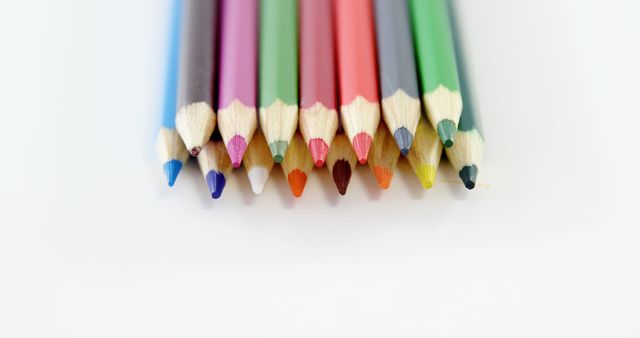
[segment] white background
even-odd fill
[[[338,197],[326,168],[313,173],[302,200],[294,200],[278,167],[274,171],[263,196],[253,197],[244,171],[234,173],[221,200],[213,202],[193,161],[172,190],[167,188],[153,146],[161,100],[167,2],[154,0],[1,1],[0,5],[0,113],[2,117],[0,175],[0,337],[280,337],[640,337],[640,259],[638,103],[640,3],[632,0],[456,0],[478,107],[488,144],[479,188],[467,193],[446,163],[441,170],[437,186],[424,192],[404,161],[389,191],[379,192],[366,166],[359,169],[345,198]]]

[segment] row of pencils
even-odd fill
[[[254,193],[260,194],[275,162],[280,164],[294,195],[300,197],[312,168],[327,165],[334,179],[338,192],[344,196],[356,163],[369,164],[381,188],[389,188],[399,157],[405,155],[424,189],[433,186],[443,149],[467,189],[474,189],[485,143],[477,127],[469,96],[457,37],[447,0],[173,0],[170,48],[162,123],[157,144],[168,182],[171,187],[189,156],[196,157],[213,198],[220,198],[228,173],[244,164]]]

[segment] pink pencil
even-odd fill
[[[221,19],[219,83],[218,126],[232,162],[233,167],[238,168],[241,164],[247,146],[253,136],[257,126],[256,99],[257,84],[258,10],[258,0],[224,0],[221,4]]]
[[[299,121],[300,130],[308,146],[314,162],[317,167],[321,167],[324,163],[338,126],[338,121],[336,97],[335,61],[332,16],[332,0],[300,0],[300,81],[301,107]]]

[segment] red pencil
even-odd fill
[[[316,167],[321,167],[325,161],[338,126],[337,101],[334,46],[332,23],[332,0],[300,0],[300,109],[299,124],[300,130],[308,146]]]
[[[374,24],[372,4],[370,0],[334,0],[339,79],[340,107],[343,128],[349,138],[361,164],[366,163],[372,141],[380,120],[379,98]]]

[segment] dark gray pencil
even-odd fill
[[[182,22],[182,42],[181,46],[176,121],[176,128],[192,156],[197,156],[202,148],[209,140],[215,128],[215,115],[213,107],[214,58],[215,54],[216,21],[217,0],[185,0],[183,12],[185,16]]]
[[[379,68],[379,76],[382,94],[383,117],[387,125],[403,155],[407,155],[411,147],[420,116],[420,103],[410,18],[406,1],[390,0],[375,0],[375,5],[377,44]]]

